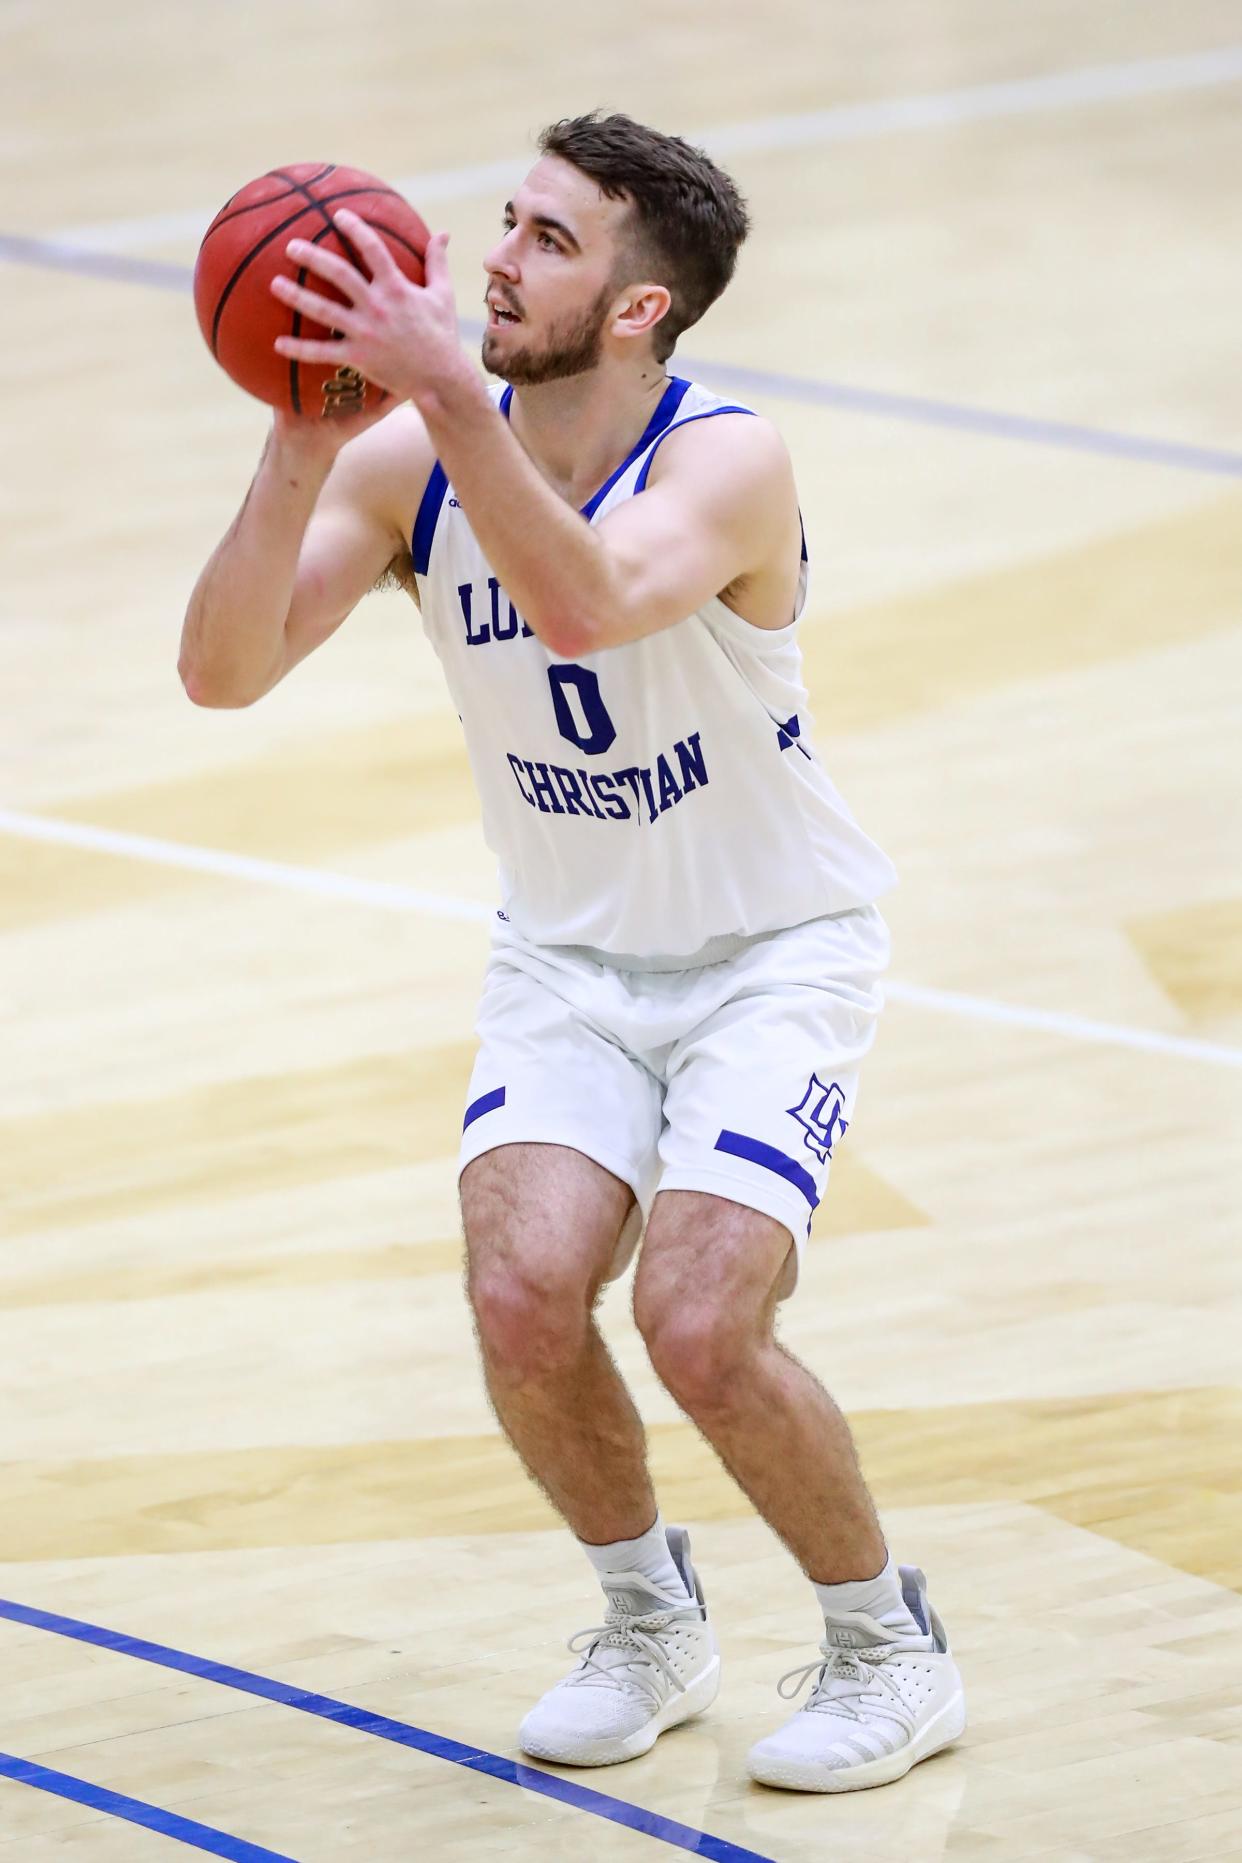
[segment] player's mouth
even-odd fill
[[[520,316],[500,299],[489,296],[486,301],[487,308],[489,312],[488,328],[504,327],[521,322]]]

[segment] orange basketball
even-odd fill
[[[374,410],[386,394],[351,368],[298,362],[275,353],[274,341],[280,335],[326,341],[334,333],[278,300],[270,291],[271,278],[281,272],[325,297],[344,302],[333,286],[286,257],[288,240],[300,237],[341,256],[370,276],[359,254],[332,224],[331,213],[344,205],[361,216],[382,236],[401,271],[415,284],[424,284],[424,256],[429,235],[424,221],[397,191],[367,172],[328,163],[299,163],[269,171],[234,194],[216,216],[202,241],[194,271],[194,298],[199,325],[214,357],[237,384],[267,404],[301,415],[318,416]]]

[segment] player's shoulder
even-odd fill
[[[424,467],[428,473],[434,461],[434,450],[422,417],[412,404],[403,403],[342,448],[341,457],[361,472]]]
[[[792,483],[792,464],[788,446],[777,425],[765,416],[735,404],[710,401],[668,428],[652,460],[647,482],[652,485],[672,481],[701,485],[731,485],[743,491],[781,491]]]
[[[435,462],[435,450],[420,414],[411,404],[402,404],[342,447],[333,473],[339,491],[389,516],[403,533],[408,530],[408,518],[418,507]]]

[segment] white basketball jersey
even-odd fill
[[[527,627],[489,566],[438,462],[417,513],[411,544],[424,624],[462,719],[488,843],[499,859],[505,915],[521,935],[537,943],[585,945],[611,955],[707,958],[718,943],[787,927],[871,902],[896,880],[889,860],[860,830],[825,772],[810,741],[796,630],[806,593],[806,551],[794,617],[783,629],[760,630],[714,598],[678,625],[570,662],[549,650]],[[639,444],[582,511],[593,524],[644,489],[657,448],[674,428],[723,413],[751,413],[688,381],[673,377]],[[492,395],[507,418],[514,390],[496,388]]]

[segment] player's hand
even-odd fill
[[[413,400],[467,365],[461,351],[454,294],[446,257],[448,234],[432,235],[425,257],[426,284],[415,287],[398,269],[383,239],[359,216],[343,209],[332,216],[335,226],[371,269],[371,279],[345,259],[305,240],[294,239],[285,248],[291,260],[336,287],[347,301],[342,304],[279,274],[270,287],[279,300],[342,335],[329,341],[280,336],[274,344],[278,354],[303,362],[343,364],[358,369],[368,380],[388,390],[396,401]]]
[[[273,431],[276,441],[286,454],[311,460],[332,460],[345,444],[381,420],[400,404],[390,394],[380,406],[363,414],[297,414],[281,409],[274,410]]]

